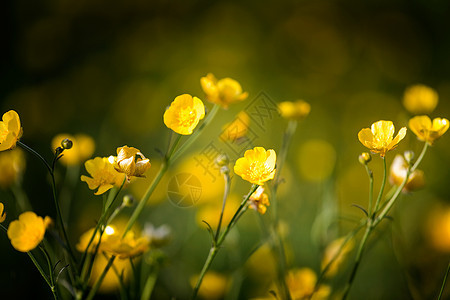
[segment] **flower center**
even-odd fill
[[[191,109],[193,108],[184,108],[186,109],[182,109],[179,114],[179,123],[181,126],[188,127],[192,126],[192,125],[195,121],[196,117],[196,113]]]

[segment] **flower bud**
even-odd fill
[[[228,165],[229,163],[229,159],[227,155],[225,154],[221,154],[217,156],[215,160],[215,164],[220,167],[223,167]]]
[[[135,200],[133,196],[128,194],[123,197],[123,206],[128,207],[133,207],[135,202]]]
[[[367,152],[363,152],[363,153],[359,155],[358,159],[361,164],[363,165],[367,165],[371,160],[371,155]]]
[[[408,150],[404,152],[404,157],[407,163],[410,164],[411,164],[413,160],[415,155],[413,151],[409,150]]]
[[[61,143],[62,148],[66,150],[71,149],[73,145],[73,143],[70,139],[66,138],[62,140]]]

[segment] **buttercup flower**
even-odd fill
[[[21,137],[23,132],[18,114],[13,110],[7,111],[2,117],[2,121],[0,121],[0,151],[8,150],[14,148],[17,142]]]
[[[202,77],[200,81],[202,88],[206,95],[209,102],[220,105],[224,108],[228,108],[229,105],[233,103],[245,100],[248,96],[248,92],[242,92],[242,88],[240,84],[236,80],[229,78],[225,78],[217,80],[213,74],[209,73],[206,77]]]
[[[229,277],[214,271],[209,271],[204,275],[203,282],[198,291],[198,295],[203,299],[214,300],[223,299],[224,296],[229,287]],[[190,280],[191,286],[194,287],[197,281],[198,276],[193,276]]]
[[[75,246],[78,251],[83,253],[86,249],[91,238],[93,233],[94,233],[95,228],[91,228],[80,236],[79,242]],[[88,252],[92,253],[95,252],[96,247],[98,243],[100,236],[100,235],[99,231],[97,231],[95,236],[89,247]],[[109,231],[105,229],[105,233]]]
[[[6,188],[17,182],[20,178],[25,168],[26,163],[25,162],[25,157],[23,152],[20,148],[16,148],[12,150],[0,153],[0,187]]]
[[[128,180],[133,176],[140,177],[146,177],[143,175],[151,166],[150,161],[141,153],[139,149],[133,147],[129,147],[125,145],[125,146],[117,148],[117,160],[116,158],[117,165],[116,170],[121,173],[125,173]]]
[[[61,146],[62,141],[67,138],[73,142],[72,148],[64,150],[63,155],[60,159],[61,162],[66,165],[76,165],[80,164],[84,162],[91,157],[95,150],[95,143],[93,139],[89,136],[85,134],[77,134],[73,136],[68,134],[58,134],[53,138],[52,143],[52,148],[53,150]]]
[[[264,187],[260,186],[259,186],[255,192],[251,195],[249,199],[250,207],[255,210],[259,212],[261,214],[265,214],[266,210],[267,210],[267,206],[270,206],[270,204],[268,196],[264,191]]]
[[[326,247],[323,258],[321,264],[322,270],[331,262],[333,258],[337,255],[337,256],[331,264],[328,269],[326,276],[332,276],[336,274],[340,266],[344,261],[348,253],[353,249],[354,245],[354,241],[350,240],[342,247],[343,242],[344,244],[345,238],[343,237],[337,239],[333,241]]]
[[[302,119],[309,115],[311,109],[310,104],[302,100],[298,100],[294,102],[286,101],[278,104],[278,109],[280,113],[281,116],[286,119]]]
[[[276,154],[274,150],[271,149],[266,151],[263,147],[255,147],[254,149],[248,150],[244,153],[244,157],[239,158],[236,162],[234,168],[234,172],[245,180],[251,183],[259,185],[263,185],[267,181],[273,179],[275,174]]]
[[[0,223],[2,223],[6,218],[6,213],[4,211],[4,204],[0,202]]]
[[[52,222],[50,218],[46,216],[44,219],[38,216],[33,212],[29,211],[21,214],[18,219],[10,223],[7,233],[13,247],[17,250],[23,252],[27,252],[32,250],[37,247],[39,243],[43,240],[45,233],[46,229]]]
[[[358,134],[358,137],[361,143],[375,153],[379,153],[381,157],[384,157],[387,152],[396,148],[398,144],[405,136],[407,131],[406,127],[402,127],[395,138],[393,138],[395,130],[394,124],[390,121],[385,121],[381,120],[372,124],[371,129],[367,128],[362,129]]]
[[[149,249],[150,240],[145,236],[140,237],[136,237],[133,231],[130,231],[126,233],[125,237],[122,238],[122,233],[117,231],[111,225],[108,233],[107,231],[104,239],[102,239],[100,247],[101,251],[103,251],[111,255],[114,255],[121,259],[124,259],[141,255]]]
[[[433,89],[427,86],[420,84],[409,87],[405,90],[403,99],[403,103],[405,107],[410,113],[415,114],[426,114],[430,113],[434,110],[438,103],[438,96],[437,92]]]
[[[434,205],[428,213],[425,224],[424,229],[424,237],[426,237],[431,246],[435,249],[444,253],[450,253],[450,206],[444,203],[440,203]]]
[[[231,141],[233,142],[243,137],[247,134],[250,123],[250,118],[248,114],[244,111],[241,111],[238,115],[235,120],[232,121],[232,122],[225,125],[222,133],[219,137],[224,141]]]
[[[86,182],[91,190],[99,189],[93,194],[99,195],[104,193],[110,189],[115,186],[120,187],[125,177],[125,175],[119,172],[115,169],[113,164],[109,158],[103,157],[96,157],[85,162],[85,167],[87,171],[92,177],[88,177],[84,175],[81,176],[81,181]],[[115,159],[112,157],[112,162]]]
[[[390,170],[389,180],[392,185],[400,186],[404,180],[407,174],[408,164],[402,155],[398,154],[395,157],[391,165]],[[406,184],[403,189],[404,192],[408,192],[416,190],[421,188],[425,185],[424,174],[422,170],[415,169],[410,175]]]
[[[190,96],[189,94],[184,94],[175,98],[175,100],[171,103],[170,107],[166,110],[163,117],[164,121],[164,124],[175,132],[182,135],[190,135],[193,131],[201,119],[203,119],[205,115],[205,110],[203,102],[199,98]]]
[[[428,116],[424,115],[414,117],[409,120],[409,127],[419,139],[428,143],[431,145],[447,131],[449,127],[449,120],[442,118],[436,118],[432,121]]]
[[[286,277],[286,283],[292,299],[297,300],[304,299],[308,297],[313,293],[314,289],[317,279],[317,277],[313,270],[306,268],[302,268],[300,269],[294,269],[289,271]],[[321,285],[318,290],[313,296],[312,299],[316,300],[323,299],[327,299],[331,291],[330,287],[325,285]]]

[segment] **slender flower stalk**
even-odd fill
[[[113,264],[116,257],[117,256],[111,256],[105,268],[95,283],[93,287],[86,298],[86,300],[92,300],[96,294],[103,281],[103,280],[110,268]]]
[[[375,204],[374,211],[376,213],[378,211],[379,207],[384,191],[387,177],[387,172],[386,159],[383,155],[383,157],[381,157],[383,162],[383,177],[381,187]]]
[[[219,235],[216,234],[213,238],[212,246],[211,247],[207,258],[204,264],[200,274],[198,278],[191,297],[192,300],[196,299],[201,284],[204,277],[211,265],[221,246],[224,241],[230,230],[236,223],[242,214],[242,212],[246,212],[247,203],[251,195],[255,192],[259,185],[254,184],[251,188],[249,193],[244,198],[239,207],[228,224],[224,231]]]
[[[446,272],[444,276],[442,284],[440,290],[437,300],[440,300],[442,297],[443,293],[446,283],[448,275],[450,271],[450,261],[449,264],[448,264]]]
[[[371,234],[376,227],[386,216],[389,212],[392,207],[395,203],[404,187],[408,181],[410,175],[418,166],[422,160],[426,152],[429,144],[425,142],[423,149],[417,160],[413,166],[409,166],[405,177],[401,185],[397,187],[397,188],[392,197],[388,201],[386,205],[382,208],[380,212],[374,211],[373,216],[368,216],[366,225],[366,229],[362,238],[359,245],[356,256],[355,261],[351,273],[344,290],[343,299],[344,300],[347,298],[349,293],[357,271],[359,266],[368,240]]]
[[[65,227],[56,193],[56,185],[54,173],[54,163],[58,158],[61,153],[56,152],[54,157],[52,167],[46,161],[40,154],[30,147],[19,141],[17,141],[17,144],[37,157],[42,161],[48,170],[51,176],[52,182],[52,190],[54,202],[56,209],[58,221],[61,225],[61,229],[66,245],[66,249],[72,261],[76,263],[76,259],[71,246],[69,240]]]

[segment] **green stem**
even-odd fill
[[[375,215],[378,211],[379,207],[382,196],[383,195],[386,181],[387,173],[386,159],[383,155],[382,159],[383,163],[383,179],[381,187],[375,204],[374,211]]]
[[[442,284],[440,290],[439,295],[437,300],[440,300],[443,294],[443,293],[447,279],[450,269],[450,261],[449,264],[448,264],[446,272],[444,276]]]
[[[214,242],[217,242],[220,232],[222,222],[223,218],[224,210],[225,210],[226,202],[229,192],[230,188],[230,179],[229,172],[225,172],[224,175],[225,184],[225,188],[223,198],[222,208],[221,211],[217,228],[216,234],[214,238]]]
[[[57,201],[56,190],[56,186],[54,174],[54,170],[40,154],[30,147],[23,143],[19,141],[18,140],[17,144],[37,157],[42,161],[48,170],[51,176],[52,182],[52,190],[54,202],[56,209],[58,221],[59,222],[61,226],[61,230],[67,246],[66,249],[68,252],[72,261],[76,263],[76,259],[69,241],[68,237],[62,217],[62,216],[58,200]]]
[[[87,300],[92,300],[97,292],[103,280],[113,263],[116,257],[117,256],[111,256],[105,268],[95,283],[93,287],[89,293],[86,299]]]
[[[365,168],[369,178],[369,196],[368,211],[368,215],[371,216],[372,216],[373,195],[373,186],[374,182],[373,177],[373,173],[367,165],[366,163]]]
[[[148,276],[141,294],[141,300],[150,300],[152,292],[156,283],[157,278],[159,271],[159,267],[155,265],[154,269],[149,276]]]
[[[49,255],[45,248],[43,246],[39,246],[45,257],[48,265],[49,271],[49,275],[51,286],[51,290],[53,295],[55,299],[58,299],[54,276],[52,263]]]
[[[371,219],[369,219],[366,225],[366,229],[363,237],[359,245],[354,264],[351,272],[350,277],[346,285],[342,299],[345,300],[347,297],[354,280],[356,273],[357,270],[359,266],[367,240],[374,227],[372,226]]]
[[[227,235],[230,230],[234,225],[237,221],[241,215],[241,213],[246,205],[249,198],[255,192],[258,187],[259,186],[255,184],[251,187],[250,191],[243,200],[222,234],[219,237],[212,245],[209,252],[208,256],[204,264],[200,274],[198,278],[192,294],[191,299],[196,299],[198,291],[201,285],[204,276],[210,267],[212,263]]]

